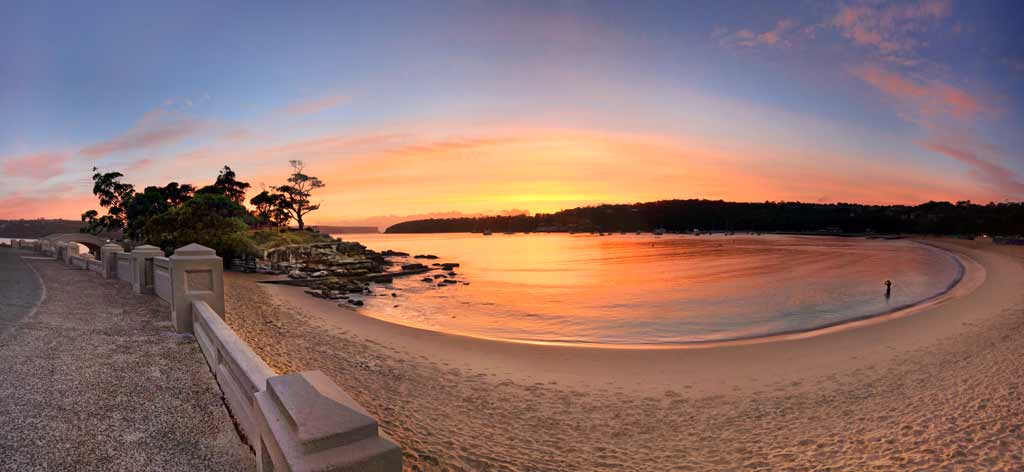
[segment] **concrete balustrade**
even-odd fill
[[[118,255],[123,253],[123,249],[120,244],[113,243],[109,243],[101,247],[100,252],[100,259],[102,263],[102,274],[105,278],[109,279],[117,277],[118,265]]]
[[[153,278],[152,276],[154,293],[165,301],[171,304],[173,295],[171,276],[171,268],[169,259],[165,257],[155,257],[153,260]]]
[[[64,245],[64,259],[67,264],[72,265],[72,258],[80,256],[80,244],[73,242],[69,242]]]
[[[98,274],[103,275],[104,273],[104,266],[102,261],[94,259],[87,259],[87,269]]]
[[[88,269],[88,262],[86,258],[76,255],[72,256],[69,256],[69,262],[72,267],[85,270]]]
[[[133,273],[134,274],[132,265],[133,257],[128,253],[116,253],[115,256],[117,266],[116,275],[119,280],[132,284]]]
[[[58,260],[130,283],[136,293],[155,293],[171,304],[171,319],[177,332],[193,334],[224,395],[226,405],[237,421],[246,442],[254,449],[258,472],[318,471],[362,471],[397,472],[402,470],[402,452],[400,447],[380,431],[377,422],[352,398],[319,370],[278,376],[224,321],[223,260],[211,249],[194,243],[178,249],[167,259],[161,250],[152,246],[139,246],[127,254],[116,244],[103,245],[99,261],[81,256],[77,244],[59,242],[51,247],[44,241],[31,246],[40,253],[50,251]]]
[[[132,278],[133,290],[138,294],[154,294],[152,260],[156,257],[164,257],[163,251],[154,246],[148,245],[142,245],[133,249],[130,254],[132,258]]]
[[[193,301],[205,301],[216,313],[224,315],[223,260],[211,249],[197,244],[190,244],[176,250],[170,258],[171,266],[171,284],[173,288],[172,319],[177,332],[192,332],[192,319],[191,306]]]

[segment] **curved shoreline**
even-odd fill
[[[891,358],[894,354],[932,343],[936,338],[957,333],[963,318],[970,318],[989,305],[1007,302],[1016,292],[1005,287],[1024,275],[1024,271],[994,247],[976,248],[952,241],[932,241],[937,245],[969,257],[986,276],[981,278],[966,278],[943,297],[911,309],[806,333],[787,335],[771,340],[740,341],[722,345],[676,346],[664,348],[646,346],[634,349],[536,344],[486,339],[433,331],[398,324],[363,315],[351,309],[339,308],[335,303],[311,297],[292,287],[261,284],[272,298],[323,330],[343,330],[379,344],[400,347],[406,351],[453,365],[484,370],[516,379],[540,378],[565,384],[593,385],[596,381],[618,385],[630,390],[670,389],[682,379],[695,386],[693,393],[722,391],[725,386],[758,387],[770,376],[785,378],[816,372],[825,373],[839,367]],[[259,277],[246,278],[254,283]]]
[[[853,329],[846,325],[826,335],[696,349],[614,349],[513,343],[439,333],[381,321],[284,287],[257,284],[258,275],[227,273],[228,323],[280,373],[320,369],[345,388],[379,420],[382,428],[406,448],[409,470],[606,470],[687,470],[815,470],[825,465],[842,470],[1019,470],[1024,411],[1019,407],[1024,351],[1024,248],[993,245],[986,241],[928,240],[938,246],[966,255],[986,277],[966,277],[953,291],[910,316],[872,318]]]
[[[957,274],[942,290],[927,297],[877,312],[863,314],[803,327],[713,339],[703,339],[646,343],[642,342],[632,342],[614,343],[595,341],[556,339],[504,338],[452,331],[447,331],[407,324],[374,314],[366,309],[356,310],[360,315],[402,327],[425,330],[453,336],[459,336],[490,341],[533,345],[558,346],[573,348],[626,349],[694,349],[773,342],[788,339],[797,339],[822,335],[844,329],[851,329],[868,323],[888,320],[911,315],[951,297],[965,295],[964,291],[954,291],[966,277],[982,277],[972,285],[981,284],[985,275],[984,269],[964,254],[918,240],[910,241],[929,248],[952,260],[956,264]],[[968,271],[969,265],[973,269]]]

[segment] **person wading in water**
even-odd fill
[[[885,297],[888,299],[891,295],[891,289],[892,283],[890,280],[886,280],[884,284],[885,284],[886,289],[885,293]]]

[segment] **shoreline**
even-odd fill
[[[340,307],[334,302],[310,297],[294,287],[268,285],[264,287],[275,302],[305,314],[307,321],[323,330],[341,329],[359,333],[362,337],[380,344],[402,346],[408,351],[467,368],[506,373],[521,380],[540,375],[549,381],[582,386],[595,385],[589,380],[615,370],[604,380],[630,390],[672,389],[677,383],[665,379],[685,377],[692,380],[694,393],[721,392],[724,385],[755,388],[766,384],[751,379],[769,377],[757,374],[773,372],[777,376],[790,377],[793,370],[777,368],[779,364],[803,356],[804,368],[823,373],[831,367],[851,365],[848,353],[860,352],[859,361],[885,359],[892,352],[926,344],[941,336],[955,333],[955,310],[974,299],[971,295],[990,282],[985,264],[975,262],[978,266],[972,273],[986,275],[956,285],[946,296],[901,311],[805,332],[727,342],[720,345],[679,345],[630,348],[517,342],[452,334],[399,324],[365,315],[350,307]],[[952,242],[931,240],[957,253],[967,248]],[[994,256],[986,251],[966,250],[987,258]],[[934,311],[940,315],[934,323],[920,320],[931,317]],[[722,369],[730,369],[730,375],[721,375]],[[878,346],[905,346],[893,349]],[[519,373],[525,366],[529,366],[525,373]]]
[[[404,327],[419,329],[453,335],[498,342],[583,348],[622,349],[691,349],[772,342],[780,340],[810,337],[885,320],[907,316],[925,309],[951,296],[962,296],[966,291],[957,289],[966,278],[968,286],[973,287],[981,283],[985,275],[984,268],[962,253],[927,242],[936,238],[904,238],[910,243],[922,246],[937,253],[937,257],[947,258],[955,264],[956,272],[953,278],[937,292],[920,299],[894,306],[890,305],[875,311],[805,326],[750,333],[738,333],[726,337],[698,336],[689,340],[620,342],[606,342],[594,340],[499,337],[477,333],[454,330],[446,331],[391,317],[376,312],[370,307],[356,309],[361,315]],[[261,280],[266,284],[300,285],[291,280]],[[790,236],[836,236],[831,234],[777,233]],[[341,307],[354,310],[354,307]],[[978,277],[982,280],[971,280]]]
[[[964,295],[946,297],[909,316],[866,320],[865,325],[811,337],[762,343],[690,349],[615,349],[540,345],[469,338],[395,325],[307,296],[295,288],[262,286],[252,274],[227,274],[228,324],[280,373],[321,368],[379,419],[383,429],[406,449],[406,470],[737,470],[816,469],[827,463],[838,470],[975,468],[1010,471],[1023,460],[1015,445],[1024,440],[1024,410],[1019,409],[1024,363],[1024,302],[1019,281],[1024,279],[1024,249],[969,241],[927,240],[965,254],[985,270],[986,276]],[[964,280],[954,290],[971,288]]]

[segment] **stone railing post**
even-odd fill
[[[224,313],[223,261],[212,249],[193,243],[175,250],[170,259],[172,298],[172,321],[176,331],[180,333],[193,333],[192,318],[192,301],[205,301],[223,320]]]
[[[379,432],[377,422],[356,402],[320,371],[309,371],[268,378],[266,389],[255,394],[255,400],[260,419],[259,439],[255,445],[258,472],[281,470],[299,471],[308,470],[397,472],[402,470],[402,452],[399,446]]]
[[[123,252],[123,248],[119,244],[113,243],[108,243],[101,247],[100,252],[100,257],[103,269],[103,276],[108,279],[116,277],[117,267],[117,254]]]
[[[162,250],[154,246],[148,245],[143,245],[135,248],[131,251],[132,261],[132,274],[131,279],[134,292],[138,294],[149,294],[153,293],[153,286],[152,259],[155,257],[161,257],[164,255]]]
[[[55,243],[54,255],[56,259],[66,263],[65,257],[67,243],[61,242]]]
[[[69,242],[66,244],[65,255],[65,261],[68,265],[72,265],[72,257],[79,256],[80,254],[80,247],[78,243],[73,242]]]

